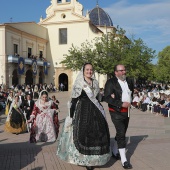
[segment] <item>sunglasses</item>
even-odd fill
[[[117,70],[117,73],[119,71],[123,72],[124,71],[126,72],[126,70],[121,70]]]

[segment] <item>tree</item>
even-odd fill
[[[65,65],[66,67],[66,68],[74,70],[74,71],[79,70],[80,70],[83,64],[87,62],[89,62],[93,64],[95,60],[94,58],[95,54],[95,51],[93,49],[93,44],[87,41],[81,44],[81,48],[77,47],[75,47],[72,43],[72,47],[68,50],[69,54],[64,56],[66,57],[65,58],[61,63]]]
[[[133,78],[138,78],[147,79],[152,73],[152,66],[151,62],[152,60],[155,56],[155,51],[150,48],[147,47],[145,43],[144,43],[142,39],[136,39],[138,40],[132,39],[131,40],[130,47],[127,49],[125,49],[125,55],[123,63],[124,63],[129,71],[130,76],[135,77]]]
[[[151,62],[154,57],[154,53],[156,52],[152,50],[153,49],[147,47],[145,43],[140,39],[136,40],[132,37],[131,39],[126,37],[125,35],[126,31],[121,28],[117,27],[112,33],[105,34],[101,37],[96,38],[92,41],[90,42],[86,41],[85,43],[82,43],[80,48],[72,46],[69,51],[69,54],[65,56],[65,58],[61,63],[65,64],[65,65],[68,69],[79,70],[85,62],[90,62],[93,64],[95,71],[101,74],[113,75],[113,69],[115,65],[120,63],[125,65],[128,70],[127,75],[136,78],[147,78],[148,76],[151,72]]]
[[[162,51],[158,53],[158,62],[157,69],[156,74],[155,72],[158,81],[163,82],[170,82],[170,73],[169,75],[170,71],[170,46],[166,46],[168,47],[165,47]]]

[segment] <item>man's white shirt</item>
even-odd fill
[[[119,79],[118,80],[118,81],[122,89],[122,102],[131,102],[130,89],[129,88],[126,80],[124,81],[123,81]]]

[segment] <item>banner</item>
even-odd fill
[[[37,61],[36,60],[32,60],[32,70],[34,75],[38,74],[37,73]]]
[[[23,57],[19,57],[18,60],[18,74],[22,75],[23,73],[24,75],[25,67],[24,66],[25,62]]]
[[[47,75],[48,73],[48,71],[47,62],[44,62],[44,74]]]

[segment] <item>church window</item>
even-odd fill
[[[62,0],[57,0],[57,3],[62,3]]]
[[[42,60],[43,58],[43,51],[39,51],[39,59]]]
[[[31,58],[32,52],[32,48],[28,48],[28,58]]]
[[[15,44],[13,45],[14,49],[14,55],[16,56],[18,53],[18,44]]]
[[[66,0],[66,2],[70,2],[70,0]]]
[[[59,44],[67,44],[67,28],[60,28],[59,31]]]

